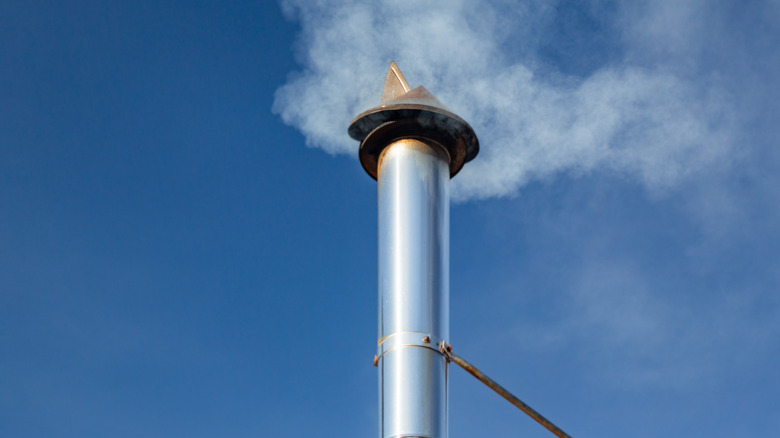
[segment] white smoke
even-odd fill
[[[538,42],[556,13],[556,2],[531,0],[513,4],[503,1],[387,1],[285,0],[281,4],[287,16],[300,22],[302,29],[296,52],[303,69],[277,90],[273,111],[305,135],[307,144],[330,152],[356,155],[358,144],[347,136],[346,128],[355,115],[378,104],[389,60],[396,60],[412,87],[422,84],[475,129],[481,144],[480,156],[452,181],[456,200],[510,195],[527,182],[566,173],[577,175],[606,170],[635,179],[652,191],[664,189],[697,172],[724,161],[731,148],[732,116],[727,93],[701,79],[691,80],[684,50],[676,50],[687,35],[671,30],[659,35],[648,20],[659,17],[633,9],[616,15],[621,28],[633,30],[620,33],[622,49],[617,57],[580,76],[556,72],[555,66],[538,60]],[[652,45],[655,37],[660,48],[653,54],[664,62],[646,62],[636,51]],[[608,6],[624,10],[628,7],[593,0],[589,6],[594,13]],[[684,27],[689,24],[665,20],[666,25]],[[699,5],[689,2],[685,14]]]

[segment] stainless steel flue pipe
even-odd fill
[[[446,152],[439,146],[412,139],[401,139],[390,144],[380,155],[378,180],[379,212],[379,331],[379,359],[381,418],[380,437],[422,436],[429,437],[447,437],[447,362],[438,350],[438,342],[449,338],[449,160]]]
[[[360,114],[349,127],[349,134],[360,142],[360,160],[367,172],[378,181],[379,227],[379,337],[376,361],[379,371],[380,438],[416,437],[447,438],[447,361],[438,349],[439,342],[449,339],[449,181],[478,151],[478,141],[470,125],[448,110],[422,86],[411,90],[395,63],[391,63],[380,106]]]

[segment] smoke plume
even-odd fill
[[[701,48],[695,34],[698,8],[707,8],[702,2],[686,2],[669,13],[674,2],[628,2],[476,1],[387,1],[283,0],[282,7],[288,17],[302,24],[295,52],[303,69],[290,75],[288,82],[277,90],[273,111],[304,134],[307,144],[334,154],[357,155],[357,144],[345,132],[354,115],[378,104],[389,60],[396,60],[411,86],[423,85],[475,129],[481,144],[480,156],[452,181],[456,200],[511,195],[529,181],[547,179],[563,173],[574,176],[597,172],[611,172],[643,184],[650,191],[665,190],[697,172],[724,163],[732,148],[733,116],[729,95],[720,88],[714,75],[702,75],[695,56]],[[567,20],[578,20],[577,27],[590,33],[570,34]]]

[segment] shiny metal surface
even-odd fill
[[[448,361],[436,346],[449,337],[449,179],[458,173],[465,163],[473,159],[479,151],[479,142],[472,128],[462,119],[453,113],[422,86],[411,89],[397,65],[393,61],[388,71],[380,105],[357,116],[348,127],[349,136],[360,142],[359,155],[361,164],[368,174],[378,181],[379,210],[379,338],[374,363],[379,369],[380,438],[447,438],[447,385]]]
[[[406,437],[447,438],[447,360],[436,348],[436,342],[449,338],[449,157],[444,148],[435,143],[401,138],[383,149],[378,161],[379,229],[379,349],[382,354],[378,364],[379,370],[380,433],[381,438]],[[426,336],[430,337],[431,348],[424,348]]]

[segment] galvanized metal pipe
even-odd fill
[[[436,143],[411,139],[402,139],[393,142],[382,151],[378,165],[379,293],[378,361],[379,373],[380,438],[420,437],[447,438],[447,360],[438,350],[438,344],[449,337],[449,183],[450,177],[449,156],[446,150]]]

